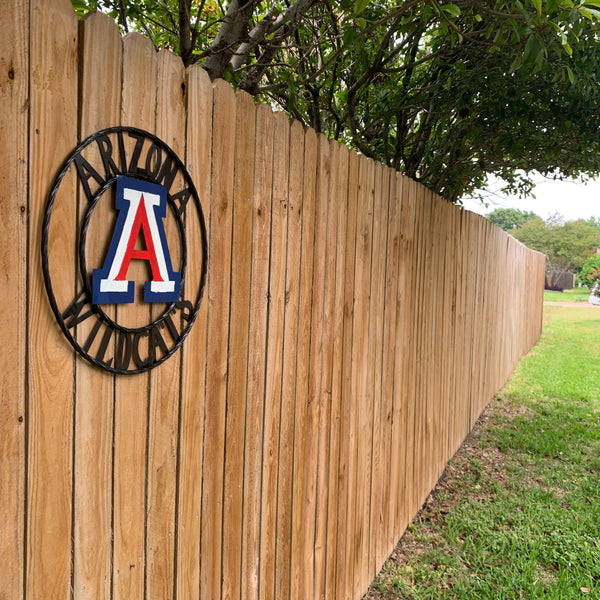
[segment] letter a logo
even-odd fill
[[[166,214],[167,202],[167,192],[164,186],[123,176],[117,176],[115,208],[119,213],[108,252],[102,269],[94,269],[92,277],[92,304],[109,304],[130,303],[134,301],[135,281],[127,281],[127,272],[132,259],[145,260],[149,262],[153,280],[144,282],[144,302],[175,302],[180,296],[181,274],[173,271],[163,223]],[[145,249],[135,249],[136,242],[142,234]]]

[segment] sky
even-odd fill
[[[600,218],[600,180],[591,181],[586,184],[573,182],[549,181],[540,176],[535,179],[536,185],[532,192],[533,196],[522,199],[517,197],[507,197],[503,195],[490,195],[488,201],[489,207],[484,206],[479,200],[472,200],[466,199],[463,204],[466,209],[479,214],[486,214],[497,208],[515,208],[524,211],[533,211],[545,220],[550,216],[558,212],[568,221],[593,217]],[[494,189],[493,182],[489,188]]]

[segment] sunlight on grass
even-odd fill
[[[600,309],[545,306],[545,328],[539,343],[522,361],[488,413],[486,426],[480,426],[451,462],[444,476],[407,533],[366,597],[370,599],[453,599],[542,598],[547,599],[600,598]]]

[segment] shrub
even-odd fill
[[[591,290],[600,273],[600,254],[595,254],[587,259],[582,268],[578,279],[580,284],[587,287]]]

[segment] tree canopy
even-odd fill
[[[541,218],[537,214],[531,211],[523,211],[513,208],[498,208],[485,215],[486,218],[499,227],[506,231],[510,231],[519,227],[528,221],[537,218]]]
[[[553,215],[544,222],[540,217],[528,221],[518,228],[510,232],[512,235],[529,247],[545,254],[547,261],[547,270],[566,271],[579,273],[588,259],[596,254],[596,250],[600,247],[600,229],[582,220],[565,222],[561,215]]]
[[[198,63],[214,78],[225,77],[234,85],[288,112],[292,117],[399,170],[453,202],[483,186],[488,174],[496,174],[507,182],[507,192],[526,193],[532,182],[522,173],[534,170],[551,177],[574,177],[600,174],[600,142],[596,133],[600,124],[598,81],[600,74],[600,42],[597,38],[600,0],[406,0],[401,2],[390,0],[231,0],[227,5],[215,0],[71,0],[80,13],[100,7],[116,19],[124,31],[139,30],[149,36],[157,47],[172,48],[187,64]]]

